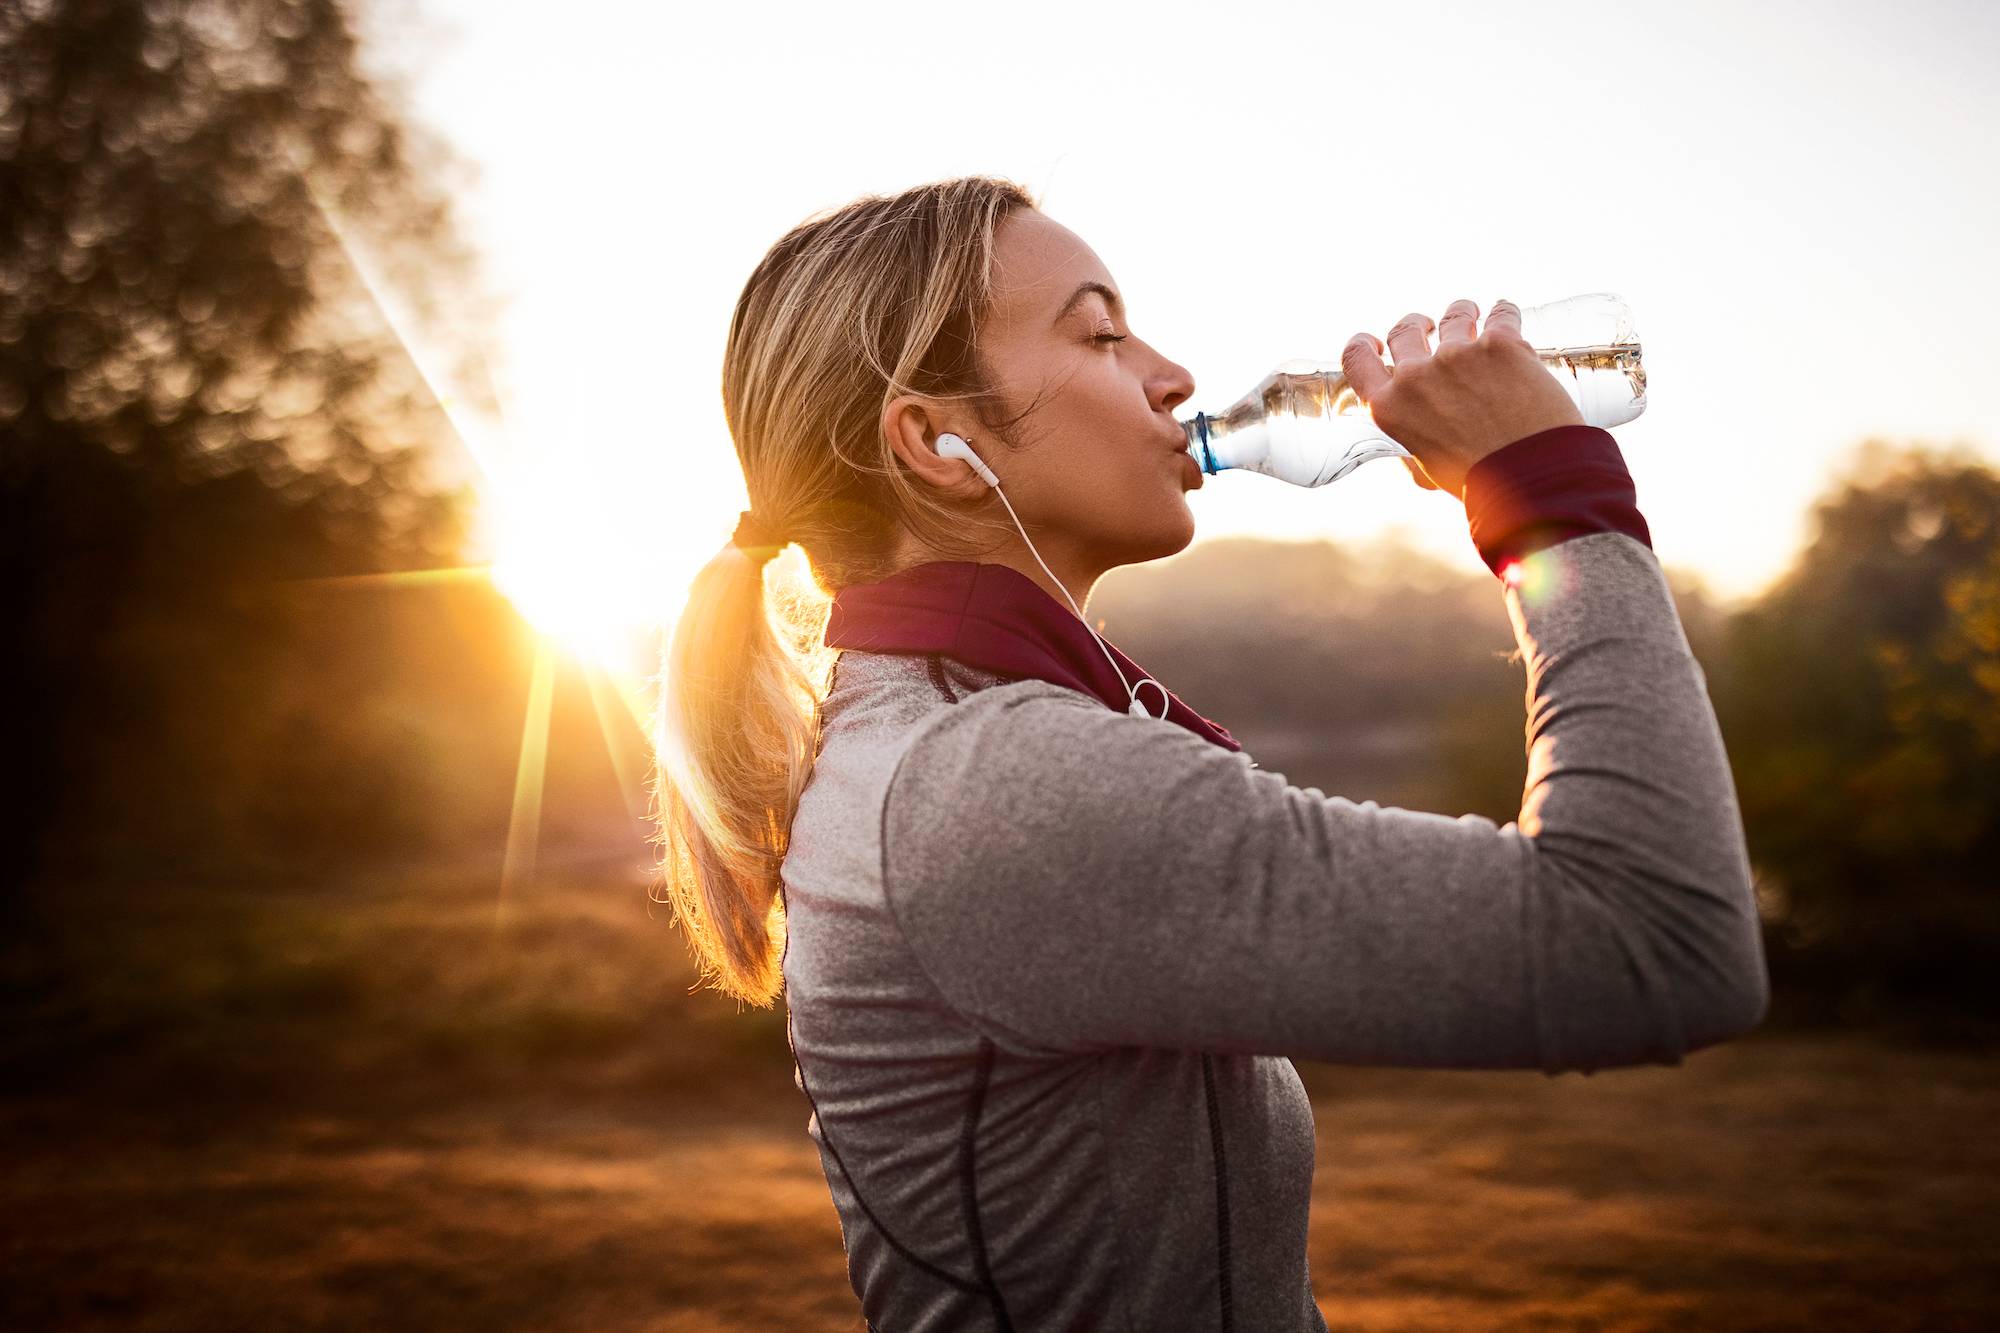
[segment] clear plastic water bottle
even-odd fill
[[[1257,472],[1300,486],[1320,486],[1336,481],[1370,459],[1414,456],[1380,430],[1337,363],[1297,360],[1283,363],[1226,412],[1216,417],[1202,412],[1182,422],[1192,459],[1207,475],[1231,468]],[[1521,334],[1576,403],[1586,424],[1604,428],[1629,422],[1645,411],[1647,383],[1629,306],[1613,293],[1591,293],[1521,310]]]

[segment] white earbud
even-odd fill
[[[995,490],[1037,561],[1068,600],[1081,621],[1084,617],[1065,587],[1042,560],[1000,487],[999,479],[973,451],[967,440],[953,433],[943,432],[937,438],[935,448],[940,457],[957,458],[967,462],[988,486]],[[1130,698],[1128,714],[1135,717],[1164,718],[1170,706],[1165,688],[1149,677],[1143,678],[1136,687],[1129,682],[1101,638],[1085,619],[1085,624],[1118,675]],[[1149,683],[1162,694],[1162,713],[1153,715],[1140,700],[1139,691]]]
[[[967,462],[989,487],[999,488],[999,479],[971,449],[967,441],[954,433],[945,432],[939,435],[936,442],[936,451],[940,457],[957,458]]]

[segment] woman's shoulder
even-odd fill
[[[1167,792],[1210,794],[1241,785],[1256,768],[1248,754],[1219,747],[1181,725],[1113,710],[1092,695],[1036,678],[994,686],[932,711],[906,738],[881,794],[883,838],[899,851],[914,854],[940,843],[952,844],[950,855],[963,856],[969,848],[992,852],[1024,830],[1035,829],[1037,839],[1105,837],[1107,824],[1138,829],[1157,817]],[[976,813],[981,827],[971,835],[959,821]]]
[[[1100,700],[1074,689],[1042,679],[1003,680],[977,689],[940,697],[904,735],[896,768],[897,776],[909,771],[921,785],[936,780],[938,767],[963,767],[972,762],[1032,762],[1052,756],[1045,742],[1046,737],[1086,730],[1093,714],[1110,714]]]
[[[930,711],[908,737],[905,764],[921,764],[943,753],[996,747],[1026,758],[1038,752],[1038,741],[1095,730],[1092,725],[1104,719],[1139,721],[1109,709],[1099,698],[1071,687],[1036,678],[1002,681],[966,692]],[[1057,757],[1074,758],[1073,746],[1070,753],[1058,748]]]

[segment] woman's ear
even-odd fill
[[[965,460],[941,457],[936,451],[935,440],[942,431],[965,434],[940,421],[935,402],[917,395],[900,395],[885,407],[882,422],[883,434],[890,447],[916,478],[943,494],[958,499],[977,498],[987,487]]]

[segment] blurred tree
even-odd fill
[[[395,84],[362,71],[351,5],[338,0],[14,0],[0,7],[0,544],[10,642],[4,752],[19,781],[5,807],[12,875],[32,874],[40,850],[74,863],[227,859],[233,835],[220,816],[282,804],[284,791],[323,825],[328,803],[353,802],[357,822],[397,808],[415,740],[407,725],[359,716],[307,726],[314,705],[299,673],[334,673],[364,627],[301,661],[298,610],[280,580],[456,563],[465,513],[463,488],[432,465],[449,452],[449,426],[319,206],[316,190],[426,332],[465,358],[449,368],[456,384],[474,384],[486,349],[467,335],[490,324],[465,312],[477,289],[470,253],[455,239],[447,200],[464,171],[404,117]],[[326,781],[344,766],[368,775],[358,786]],[[409,832],[407,810],[381,833]]]
[[[1730,624],[1723,666],[1710,680],[1730,749],[1767,913],[1777,925],[1773,971],[1797,982],[1821,980],[1879,1000],[1929,998],[1989,1008],[1997,997],[1989,979],[2000,960],[2000,916],[1995,913],[1992,867],[2000,860],[2000,476],[1965,450],[1902,449],[1869,440],[1832,494],[1815,505],[1815,535],[1790,572]]]

